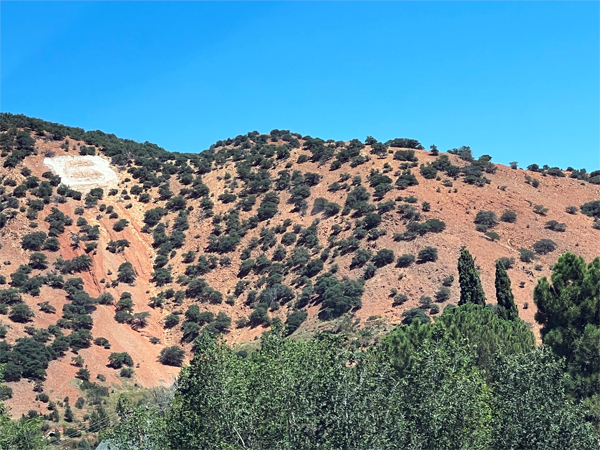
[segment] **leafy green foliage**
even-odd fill
[[[129,262],[125,262],[120,265],[118,269],[117,280],[120,282],[127,283],[129,284],[134,282],[137,276],[132,264]]]
[[[319,316],[324,319],[330,319],[341,315],[355,308],[360,308],[362,305],[361,298],[364,291],[362,280],[351,280],[347,278],[340,281],[329,272],[318,277],[315,287],[315,293],[317,294],[318,300],[322,302],[322,309]]]
[[[496,296],[498,307],[497,313],[499,317],[505,320],[514,320],[519,317],[517,308],[514,302],[514,297],[512,293],[510,279],[506,271],[506,266],[500,261],[496,261],[496,273],[495,280]]]
[[[170,366],[181,367],[185,354],[184,350],[178,346],[170,346],[172,347],[167,347],[161,350],[159,357],[161,364]]]
[[[36,232],[24,235],[21,241],[21,247],[25,250],[40,251],[43,245],[46,240],[47,236],[45,232]]]
[[[551,240],[549,239],[541,239],[533,244],[533,248],[537,254],[545,254],[549,253],[553,251],[557,248],[557,244]]]
[[[557,355],[565,358],[569,369],[576,382],[576,388],[582,396],[591,395],[598,392],[600,385],[600,320],[597,313],[600,308],[600,259],[596,258],[587,265],[583,259],[571,253],[564,253],[554,266],[551,282],[544,277],[540,279],[534,290],[534,300],[538,308],[535,318],[538,323],[542,325],[541,333],[544,344],[552,348]]]
[[[459,305],[463,305],[467,303],[472,303],[478,305],[485,305],[486,299],[473,258],[468,250],[465,248],[461,250],[461,254],[458,261],[459,282],[461,290]]]
[[[595,201],[588,202],[580,206],[580,208],[581,212],[586,215],[597,218],[600,218],[600,199]]]
[[[437,261],[438,257],[438,255],[437,248],[428,246],[418,252],[418,256],[417,263],[433,262]]]

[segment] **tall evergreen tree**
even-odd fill
[[[496,261],[496,270],[495,281],[496,295],[498,306],[498,316],[503,319],[508,320],[515,320],[519,317],[517,308],[514,302],[514,297],[511,288],[511,281],[501,261]]]
[[[485,294],[481,284],[479,276],[475,266],[474,261],[469,251],[465,248],[462,248],[458,262],[459,282],[461,290],[459,305],[462,305],[468,303],[478,304],[484,306],[486,302]]]
[[[560,257],[554,266],[551,281],[544,277],[540,279],[534,290],[534,300],[538,308],[535,319],[541,326],[542,341],[558,355],[565,358],[570,372],[574,379],[577,392],[581,396],[595,395],[596,401],[600,403],[600,322],[600,258],[597,257],[587,265],[583,258],[568,252]]]

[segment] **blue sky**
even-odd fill
[[[265,132],[278,128],[330,139],[410,137],[446,149],[469,144],[476,155],[490,154],[499,164],[517,160],[521,166],[533,163],[596,169],[600,167],[599,130],[599,2],[450,2],[340,3],[78,2],[1,2],[1,42],[0,109],[87,129],[98,129],[131,139],[154,142],[172,151],[199,152],[218,140],[255,130]]]

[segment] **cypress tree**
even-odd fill
[[[495,281],[496,295],[498,306],[497,312],[499,317],[506,320],[515,320],[519,317],[517,308],[514,302],[514,297],[511,288],[511,281],[501,261],[496,261],[496,270]]]
[[[485,306],[486,301],[485,294],[481,285],[478,273],[475,267],[474,261],[469,251],[465,247],[461,252],[458,262],[459,281],[461,290],[459,306],[467,303],[471,303]]]
[[[73,422],[74,418],[74,417],[73,413],[69,404],[67,403],[64,414],[64,420],[67,422]]]

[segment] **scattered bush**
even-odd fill
[[[514,266],[515,260],[514,258],[505,257],[501,257],[495,262],[500,262],[504,268],[506,270],[510,269]]]
[[[536,253],[541,254],[545,254],[549,253],[553,251],[557,248],[557,244],[551,240],[547,239],[542,239],[533,244],[533,247]]]
[[[451,292],[449,288],[443,285],[438,290],[434,295],[435,301],[439,303],[442,303],[450,299]]]
[[[129,262],[125,262],[120,265],[118,269],[117,280],[120,282],[131,284],[131,283],[135,282],[137,275],[134,269],[133,270],[133,265]]]
[[[130,355],[126,352],[116,353],[118,352],[112,352],[108,358],[108,362],[107,366],[115,369],[119,369],[125,365],[133,368],[134,362]]]
[[[30,309],[28,305],[24,303],[18,303],[12,306],[11,310],[9,314],[9,319],[15,322],[22,323],[26,323],[30,321],[35,316],[34,312]]]
[[[47,238],[47,233],[39,231],[41,232],[37,232],[31,233],[26,235],[22,237],[21,245],[24,250],[40,251],[45,242]]]
[[[501,215],[500,220],[501,221],[511,223],[515,223],[517,219],[517,216],[515,212],[510,210],[505,210],[503,214]]]
[[[600,200],[596,200],[598,201],[592,201],[584,204],[580,206],[581,213],[582,213],[589,216],[597,218],[600,218]]]
[[[383,267],[394,262],[394,254],[392,250],[387,249],[383,249],[377,252],[373,258],[373,262],[376,267]]]
[[[408,325],[412,324],[414,321],[418,321],[424,324],[431,322],[431,320],[424,311],[423,309],[419,308],[413,308],[402,313],[403,320],[402,323]]]
[[[113,230],[119,232],[123,230],[129,225],[129,221],[125,219],[121,219],[119,220],[113,224]]]
[[[525,248],[521,248],[520,251],[520,260],[523,262],[529,263],[533,261],[536,257],[534,252],[530,250]]]
[[[566,231],[566,224],[564,223],[559,223],[558,221],[554,220],[550,220],[545,223],[545,228],[553,231],[562,232]]]
[[[402,268],[409,267],[415,260],[415,256],[411,254],[404,254],[400,256],[399,256],[397,260],[396,265],[397,267]]]
[[[417,261],[418,263],[433,262],[437,261],[438,257],[438,255],[437,248],[431,247],[427,247],[419,251]]]
[[[489,230],[484,233],[484,235],[488,238],[493,241],[496,241],[500,239],[500,235],[494,231],[493,230]]]
[[[480,225],[480,231],[484,231],[488,228],[496,226],[498,222],[495,212],[480,210],[475,217],[474,222],[476,225]]]
[[[174,345],[175,346],[168,347],[161,350],[159,357],[159,362],[164,365],[174,366],[177,367],[181,367],[182,365],[185,354],[185,351],[181,347]]]

